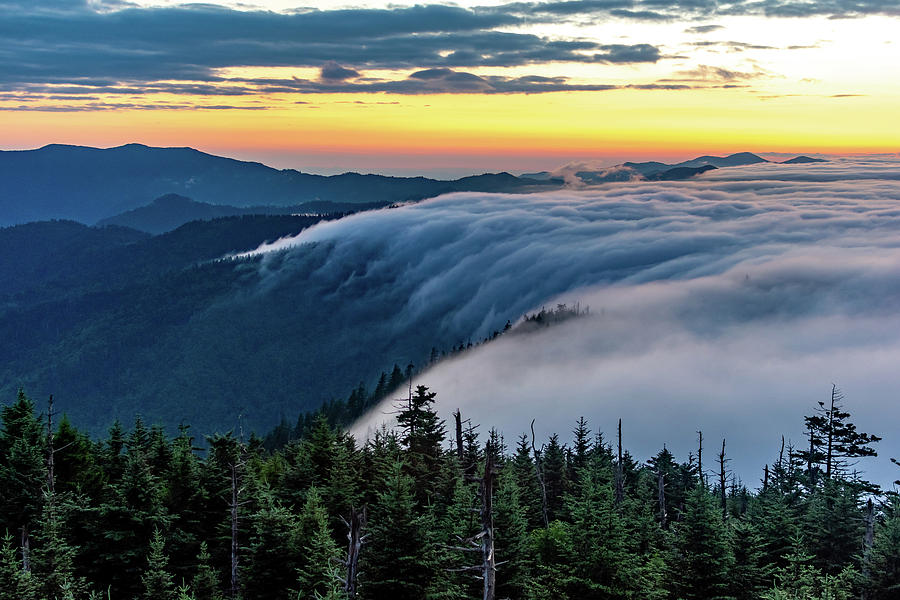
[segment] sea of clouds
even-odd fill
[[[527,335],[508,335],[422,372],[415,380],[437,391],[437,410],[446,418],[456,409],[486,430],[497,425],[511,445],[535,418],[539,439],[557,431],[566,442],[579,415],[610,438],[622,418],[625,446],[642,461],[666,445],[681,461],[696,450],[697,431],[702,429],[706,443],[704,462],[708,467],[725,437],[730,468],[752,488],[758,485],[763,465],[776,460],[783,435],[798,446],[804,445],[803,417],[829,398],[832,382],[844,390],[846,406],[860,430],[884,436],[878,456],[857,466],[885,485],[900,475],[887,458],[900,454],[900,157],[833,158],[827,163],[723,168],[686,182],[624,182],[530,195],[462,193],[322,224],[259,249],[265,281],[273,283],[290,271],[290,256],[317,248],[328,253],[314,277],[333,277],[332,290],[365,289],[356,301],[392,307],[381,316],[385,330],[408,335],[411,322],[421,335],[479,340],[508,319],[562,302],[590,307],[591,315]],[[352,430],[361,438],[391,418],[392,406],[387,402],[361,419]]]

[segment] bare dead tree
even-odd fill
[[[624,480],[623,461],[622,438],[622,421],[620,417],[618,421],[617,434],[617,444],[618,448],[617,465],[615,475],[615,503],[617,507],[623,502],[624,496]]]
[[[54,415],[53,410],[53,395],[51,394],[48,401],[47,422],[47,441],[48,447],[47,470],[47,485],[48,493],[52,496],[55,490],[55,462],[54,437],[52,420]]]
[[[493,487],[497,476],[497,470],[494,463],[493,452],[487,451],[485,458],[485,469],[480,485],[482,529],[481,546],[482,554],[483,600],[494,600],[496,589],[496,563],[494,549],[494,534],[492,508]]]
[[[658,494],[659,512],[660,526],[665,529],[667,522],[664,474],[660,466],[657,465]]]
[[[493,453],[489,442],[485,454],[485,463],[483,475],[476,479],[479,483],[478,493],[480,500],[481,531],[473,537],[465,538],[458,537],[459,542],[464,545],[451,547],[449,549],[465,552],[480,552],[482,560],[480,565],[449,569],[454,572],[476,572],[483,581],[483,600],[494,600],[496,595],[496,573],[497,567],[500,563],[496,562],[494,545],[493,510],[492,502],[494,486],[498,472],[494,460]],[[466,477],[470,480],[475,480],[475,477]]]
[[[721,451],[718,457],[719,461],[719,474],[720,496],[720,501],[723,521],[727,518],[726,478],[726,464],[727,460],[725,456],[726,440],[723,438]]]
[[[243,432],[241,427],[241,438],[237,456],[228,464],[231,476],[231,492],[230,509],[231,531],[231,561],[230,584],[230,593],[232,600],[237,600],[240,594],[239,557],[239,523],[240,519],[239,508],[248,502],[240,499],[244,490],[243,485],[243,470],[245,466],[245,447],[243,443]]]
[[[463,448],[462,425],[461,414],[458,408],[454,414],[455,422],[455,435],[457,456],[460,464],[462,467],[464,453]]]
[[[542,495],[542,517],[545,528],[549,527],[547,493],[541,457],[543,449],[543,444],[541,451],[537,451],[535,444],[535,437],[534,426],[535,420],[533,419],[531,423],[532,443],[532,449],[535,461],[536,472]]]
[[[367,510],[365,506],[359,511],[352,507],[350,509],[350,519],[344,521],[348,528],[348,551],[347,558],[344,564],[347,570],[344,585],[344,590],[349,600],[355,599],[357,592],[357,581],[359,573],[359,559],[361,548],[367,536],[362,534],[362,530],[365,528],[367,516]]]
[[[765,491],[768,489],[769,477],[769,466],[767,463],[764,468],[763,491]]]
[[[785,446],[785,439],[783,434],[781,437],[781,448],[779,454],[778,464],[780,472],[783,472],[784,467],[783,463],[783,459]]]
[[[698,453],[697,457],[698,461],[698,473],[700,480],[701,485],[705,485],[705,481],[702,463],[703,439],[702,431],[697,431],[698,435]]]

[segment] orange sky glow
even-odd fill
[[[140,80],[83,84],[81,74],[74,70],[70,80],[17,79],[0,93],[0,148],[25,149],[56,142],[107,147],[133,142],[159,146],[189,146],[210,152],[310,171],[333,172],[352,169],[389,172],[550,169],[570,160],[672,159],[738,151],[800,153],[896,153],[900,147],[900,82],[884,75],[900,58],[900,44],[892,43],[897,18],[878,13],[842,21],[814,15],[804,20],[749,16],[643,22],[599,16],[585,25],[572,20],[495,28],[546,42],[604,40],[603,52],[654,45],[651,58],[612,58],[600,63],[554,61],[441,68],[460,80],[468,76],[477,89],[429,87],[393,94],[391,85],[421,84],[416,67],[368,66],[362,54],[357,63],[340,62],[351,76],[331,81],[312,64],[210,68],[207,74],[163,80],[149,75]],[[526,87],[509,92],[500,85],[518,85],[521,77],[560,84],[559,92]],[[177,87],[206,85],[197,92]],[[279,3],[258,10],[284,10]],[[274,19],[283,13],[265,12]]]

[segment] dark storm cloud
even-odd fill
[[[260,293],[279,289],[297,275],[335,298],[348,314],[377,315],[378,335],[463,341],[480,339],[509,319],[558,302],[589,304],[593,316],[531,336],[510,336],[423,373],[417,382],[434,387],[443,415],[456,408],[484,426],[503,425],[509,438],[521,432],[535,416],[541,431],[566,431],[580,414],[609,432],[619,416],[626,420],[631,448],[646,458],[665,442],[685,456],[699,428],[712,439],[727,435],[738,472],[750,480],[776,452],[780,434],[802,441],[802,419],[836,380],[852,400],[851,409],[861,429],[886,434],[883,424],[900,420],[900,407],[893,400],[900,381],[895,367],[900,355],[900,210],[900,163],[896,157],[870,160],[839,160],[807,166],[770,164],[720,169],[691,182],[631,182],[531,195],[454,194],[397,209],[368,213],[314,227],[294,238],[262,248]],[[900,440],[885,438],[883,455],[900,455]],[[384,406],[356,428],[361,431],[385,418]],[[362,316],[359,327],[375,327]],[[894,469],[886,460],[882,474]]]

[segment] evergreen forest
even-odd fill
[[[408,397],[396,401],[396,429],[383,429],[362,444],[322,413],[301,420],[301,431],[273,445],[239,430],[198,438],[186,423],[175,437],[139,418],[126,426],[116,422],[101,440],[90,437],[48,404],[40,406],[22,392],[1,410],[0,441],[0,600],[278,600],[359,598],[365,600],[546,599],[753,600],[883,600],[900,598],[900,497],[864,479],[865,460],[876,454],[879,436],[858,431],[837,388],[805,420],[808,437],[799,448],[788,443],[772,450],[773,464],[761,466],[758,481],[747,487],[728,467],[727,440],[698,440],[697,453],[677,458],[664,447],[643,463],[624,448],[621,422],[613,437],[592,431],[586,419],[573,420],[573,431],[538,441],[530,431],[511,441],[494,429],[486,432],[457,413],[453,423],[442,422],[435,410],[436,393],[424,386],[410,387]]]

